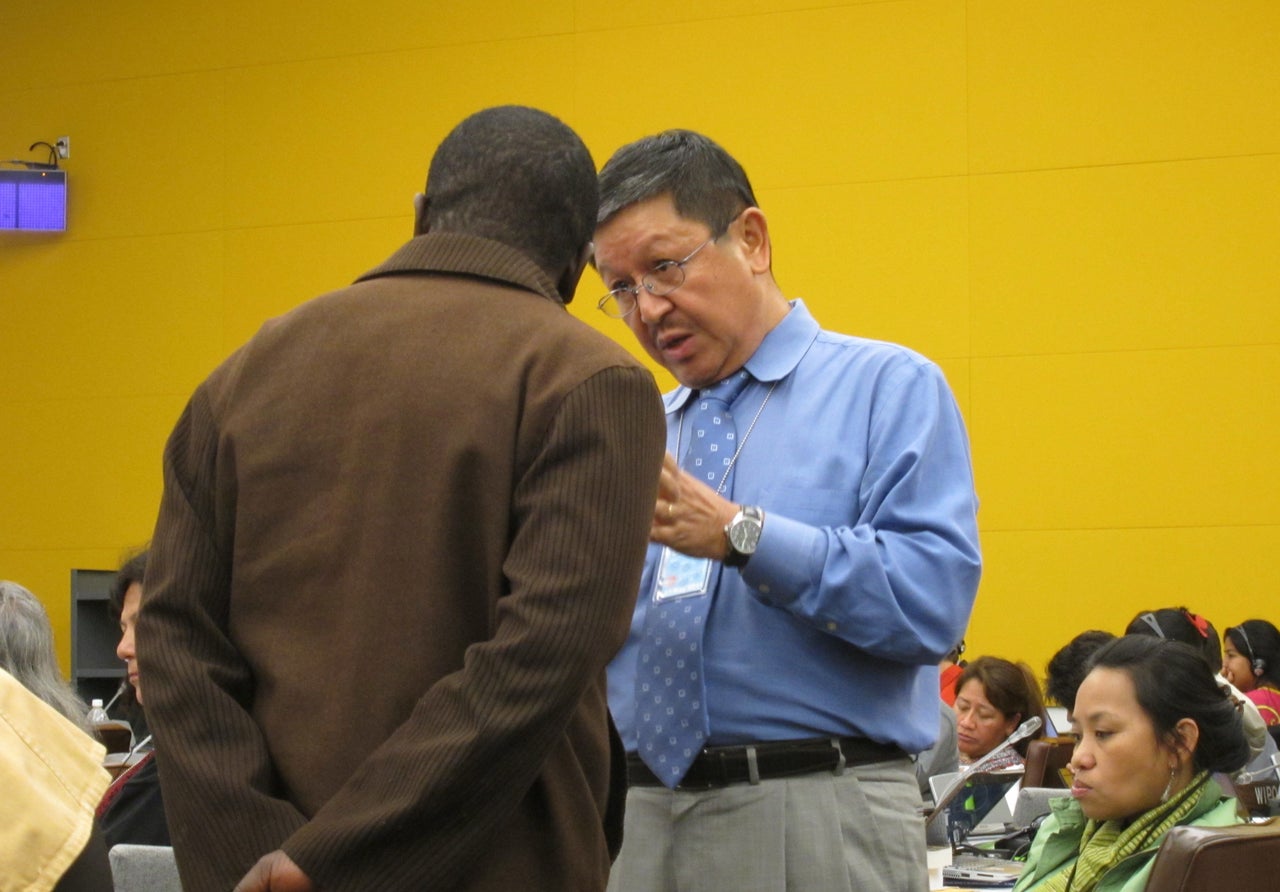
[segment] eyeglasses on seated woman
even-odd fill
[[[1235,702],[1221,690],[1201,656],[1187,644],[1148,636],[1126,636],[1102,647],[1093,657],[1076,699],[1072,725],[1079,738],[1070,764],[1075,778],[1069,797],[1051,801],[1052,812],[1038,832],[1014,892],[1134,892],[1145,889],[1156,851],[1174,825],[1224,826],[1240,822],[1235,800],[1226,796],[1210,774],[1236,771],[1248,761],[1249,751]]]

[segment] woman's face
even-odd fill
[[[1075,778],[1071,792],[1088,818],[1102,820],[1130,818],[1148,810],[1159,803],[1175,769],[1180,768],[1180,756],[1172,745],[1159,739],[1148,715],[1139,704],[1131,677],[1122,670],[1099,667],[1091,671],[1079,688],[1072,723],[1078,738],[1070,766]],[[1187,743],[1194,748],[1195,739]]]
[[[1253,673],[1251,662],[1246,655],[1234,644],[1230,635],[1224,637],[1224,653],[1222,675],[1243,693],[1253,689],[1256,685],[1256,678]]]
[[[962,759],[967,762],[975,761],[990,752],[1016,728],[1019,716],[1007,716],[989,702],[984,685],[978,679],[970,678],[958,691],[954,705],[957,721],[957,743]]]
[[[133,686],[138,704],[143,702],[135,643],[135,633],[137,618],[140,606],[142,590],[140,584],[135,582],[128,587],[124,595],[120,620],[121,636],[116,652],[118,657],[126,663],[128,680]]]

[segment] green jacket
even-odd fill
[[[1027,865],[1013,891],[1035,890],[1049,877],[1073,863],[1077,857],[1086,819],[1076,801],[1068,796],[1050,801],[1051,813],[1038,832],[1029,854]],[[1154,840],[1145,848],[1128,856],[1104,873],[1096,887],[1096,892],[1140,892],[1145,889],[1157,850],[1164,839],[1164,834]],[[1235,798],[1223,797],[1221,788],[1211,779],[1195,808],[1182,825],[1218,827],[1241,823]]]

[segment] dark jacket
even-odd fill
[[[610,864],[603,824],[611,776],[603,668],[627,635],[652,514],[665,437],[661,402],[651,375],[621,348],[566,312],[547,276],[521,254],[495,241],[428,233],[349,288],[319,298],[268,324],[196,390],[166,446],[164,494],[151,552],[138,644],[176,854],[186,892],[229,889],[266,852],[281,847],[327,892],[347,890],[603,890]]]

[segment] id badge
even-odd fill
[[[658,568],[658,578],[654,593],[654,601],[659,603],[672,600],[708,594],[711,577],[712,561],[708,558],[699,558],[686,555],[667,546],[663,548]]]

